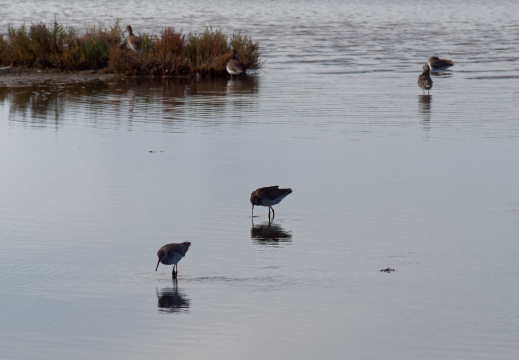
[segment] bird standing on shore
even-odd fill
[[[270,219],[270,212],[272,209],[272,219],[274,218],[275,214],[274,210],[272,206],[280,203],[283,198],[292,193],[292,189],[288,188],[284,189],[280,189],[279,186],[271,186],[259,188],[252,192],[250,197],[250,201],[252,205],[252,217],[253,213],[254,206],[269,206],[269,221]]]
[[[422,74],[418,77],[418,86],[423,89],[423,95],[425,95],[425,90],[427,90],[429,96],[429,90],[432,88],[433,82],[430,76],[430,70],[429,65],[425,64],[424,66],[423,64],[423,70]]]
[[[130,48],[137,53],[140,54],[142,53],[141,45],[142,41],[142,39],[138,36],[133,35],[132,27],[128,24],[125,31],[128,32],[127,42]]]
[[[454,65],[453,60],[441,59],[435,56],[429,58],[428,63],[429,66],[431,70],[444,70]]]
[[[243,73],[243,69],[241,65],[238,60],[239,56],[239,55],[236,49],[233,49],[233,56],[228,62],[226,66],[227,73],[228,72],[231,76],[231,80],[233,76],[234,75],[239,75]]]
[[[165,265],[173,265],[172,275],[173,279],[177,279],[178,270],[177,265],[179,261],[183,258],[191,245],[191,242],[184,242],[182,243],[171,243],[163,246],[159,249],[157,253],[158,259],[156,270],[157,271],[159,264],[162,263]]]

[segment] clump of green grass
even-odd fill
[[[233,34],[230,39],[222,31],[207,28],[200,34],[195,33],[183,34],[167,27],[158,35],[140,34],[142,53],[137,55],[127,45],[118,20],[110,27],[94,26],[82,34],[72,28],[65,28],[55,21],[49,26],[42,23],[37,23],[30,26],[23,25],[17,29],[9,27],[7,38],[0,35],[0,64],[12,64],[16,66],[43,68],[54,68],[70,70],[103,69],[109,72],[128,75],[173,76],[189,76],[195,74],[212,77],[226,75],[225,66],[231,57],[233,48],[237,50],[244,70],[258,70],[262,65],[260,59],[259,44],[240,34]]]
[[[172,28],[163,29],[160,36],[151,36],[147,34],[140,34],[141,40],[142,54],[136,54],[125,45],[111,49],[107,68],[110,72],[128,75],[176,76],[186,76],[189,72],[185,55],[185,35],[177,32]]]
[[[260,61],[260,51],[259,44],[251,39],[245,35],[239,33],[232,35],[230,42],[232,48],[237,50],[239,54],[239,60],[244,70],[256,70],[260,69],[264,62]]]
[[[229,54],[231,50],[228,43],[227,36],[219,30],[214,30],[211,28],[206,28],[202,34],[189,34],[186,45],[186,57],[191,70],[194,73],[201,73],[209,76],[213,74],[216,75],[225,71],[225,64],[230,58]]]
[[[31,24],[28,28],[25,24],[17,29],[9,26],[7,39],[0,37],[0,63],[5,64],[12,64],[16,66],[39,68],[54,68],[74,70],[93,69],[100,69],[106,67],[110,47],[118,46],[122,41],[121,32],[118,20],[110,29],[105,29],[99,26],[88,29],[84,35],[80,36],[78,31],[70,27],[66,29],[60,24],[55,21],[49,26],[42,23]]]
[[[96,69],[102,69],[107,66],[109,59],[109,53],[111,48],[119,46],[122,41],[121,29],[119,21],[115,21],[113,25],[108,28],[104,28],[100,25],[87,29],[85,34],[81,35],[72,29],[74,36],[68,38],[68,41],[64,42],[62,47],[59,51],[55,53],[52,59],[55,66],[61,69],[75,70]]]

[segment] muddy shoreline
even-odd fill
[[[132,76],[121,74],[111,73],[104,69],[96,70],[92,69],[86,70],[65,70],[48,68],[44,69],[26,68],[10,66],[12,67],[0,67],[0,86],[20,85],[33,83],[60,82],[72,83],[76,82],[101,81],[128,79],[156,79],[160,78],[173,79],[184,79],[195,78],[195,76],[162,76],[160,77],[147,75],[137,76]]]
[[[0,86],[18,85],[26,83],[57,82],[69,82],[105,81],[115,79],[127,78],[124,75],[109,73],[104,70],[92,70],[70,71],[55,69],[41,69],[14,67],[0,69]]]

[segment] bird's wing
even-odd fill
[[[183,257],[184,257],[188,250],[188,247],[184,245],[182,246],[178,249],[178,251],[182,256]]]
[[[290,189],[279,189],[279,187],[278,186],[275,186],[267,188],[269,190],[262,194],[272,200],[276,199],[280,196],[289,194],[293,191]]]
[[[265,187],[260,190],[259,195],[268,197],[269,199],[273,199],[277,197],[278,195],[279,190],[279,186],[268,186],[270,187]]]

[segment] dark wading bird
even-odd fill
[[[454,65],[453,60],[441,59],[435,56],[429,58],[428,63],[429,66],[431,70],[444,70]]]
[[[250,201],[252,205],[252,217],[253,215],[254,206],[269,206],[269,220],[270,218],[270,212],[272,209],[272,219],[274,218],[275,214],[274,210],[272,206],[280,203],[283,198],[292,193],[292,189],[288,188],[284,189],[280,189],[279,186],[272,186],[266,187],[259,188],[252,192],[250,197]]]
[[[423,95],[425,95],[425,90],[427,90],[429,96],[429,90],[432,88],[433,82],[430,76],[430,70],[429,65],[425,64],[424,66],[423,64],[423,70],[422,74],[418,77],[418,85],[423,91]]]
[[[142,53],[141,45],[142,41],[142,39],[138,36],[133,35],[132,27],[128,24],[125,31],[128,32],[127,42],[130,48],[137,53],[140,54]]]
[[[157,253],[158,259],[156,270],[156,272],[160,263],[166,265],[173,265],[172,276],[173,274],[173,279],[177,279],[178,270],[177,265],[179,261],[183,258],[191,245],[191,242],[185,242],[181,243],[173,243],[165,245],[160,248]]]
[[[237,76],[243,73],[243,69],[241,65],[238,60],[239,55],[237,51],[238,50],[233,49],[233,56],[228,62],[226,66],[227,73],[228,72],[231,76],[231,80],[233,76],[234,75],[238,75]]]

